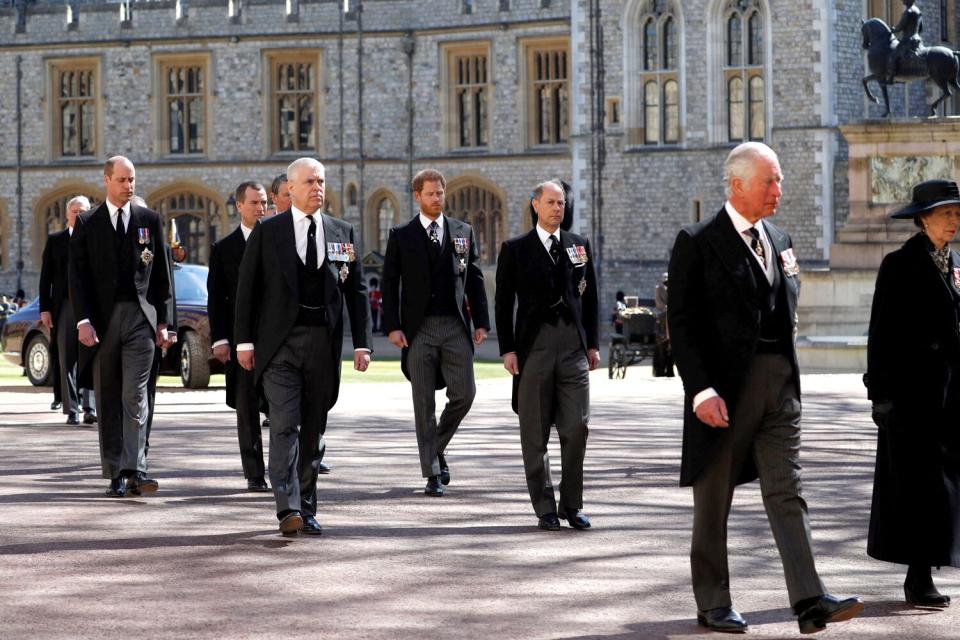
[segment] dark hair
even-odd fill
[[[261,183],[254,181],[243,181],[236,189],[234,195],[235,199],[238,204],[242,204],[245,202],[247,189],[252,188],[259,190],[265,190]]]
[[[440,182],[443,188],[446,188],[446,182],[444,176],[439,171],[432,169],[424,169],[417,173],[413,179],[412,184],[412,190],[417,193],[421,193],[425,182],[429,181],[434,182]]]
[[[377,286],[379,285],[379,281],[378,278],[374,277],[370,279],[370,285],[373,286]]]
[[[913,220],[914,224],[920,229],[923,230],[925,229],[922,219],[932,211],[930,210],[914,215]]]
[[[279,191],[282,184],[288,181],[287,173],[282,173],[273,179],[270,190],[272,195],[277,195]]]
[[[616,293],[616,300],[619,301],[624,301],[625,297],[625,295],[623,291],[618,290]]]

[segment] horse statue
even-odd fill
[[[878,105],[880,100],[871,92],[867,82],[875,79],[882,90],[885,106],[883,117],[890,117],[890,108],[887,86],[896,83],[906,83],[913,80],[928,79],[934,82],[941,90],[942,94],[930,107],[932,116],[937,116],[937,107],[952,95],[951,87],[959,89],[958,74],[960,70],[960,52],[944,46],[918,47],[913,64],[901,64],[894,70],[889,67],[895,63],[895,52],[899,42],[887,24],[881,19],[873,18],[862,22],[862,47],[866,50],[869,73],[862,81],[867,97]]]

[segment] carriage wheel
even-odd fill
[[[626,362],[626,351],[625,346],[621,343],[617,343],[610,346],[609,357],[608,374],[610,379],[624,379],[627,365]]]

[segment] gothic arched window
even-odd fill
[[[748,140],[763,140],[766,136],[767,124],[765,90],[765,40],[766,18],[761,0],[727,0],[722,4],[723,44],[723,58],[722,71],[724,80],[723,87],[726,118],[726,142],[740,142]]]
[[[625,86],[628,144],[654,146],[678,144],[682,137],[681,55],[683,51],[681,39],[682,28],[677,0],[633,0],[628,7],[625,20]]]
[[[504,212],[501,198],[493,191],[478,185],[468,185],[452,189],[447,199],[446,213],[452,217],[468,222],[473,228],[474,236],[481,264],[491,265],[495,263],[499,247],[505,238],[505,232],[503,224]]]

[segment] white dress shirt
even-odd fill
[[[130,233],[130,202],[126,203],[122,208],[118,207],[107,199],[106,203],[110,217],[111,224],[115,231],[117,226],[117,219],[118,211],[121,212],[125,233]],[[88,318],[84,318],[77,322],[77,329],[82,325],[90,322]],[[70,228],[70,234],[72,237],[72,228]]]
[[[441,246],[443,245],[444,231],[444,217],[442,214],[438,216],[436,220],[432,220],[421,212],[418,215],[419,220],[424,229],[427,233],[429,238],[429,226],[434,222],[438,224],[437,235]]]
[[[302,263],[306,264],[308,232],[310,224],[307,214],[300,210],[295,206],[291,207],[293,218],[296,243],[296,249]],[[313,215],[316,226],[316,234],[315,239],[317,247],[317,268],[320,268],[326,255],[325,251],[326,247],[321,212],[319,208]]]
[[[549,254],[552,243],[550,239],[551,235],[555,236],[559,245],[560,240],[559,236],[561,232],[559,228],[552,234],[548,231],[542,228],[538,223],[536,226],[536,230],[539,238],[544,247]]]
[[[764,271],[768,281],[772,286],[774,278],[774,261],[776,257],[773,252],[773,247],[759,219],[756,224],[752,224],[735,209],[729,201],[725,203],[725,208],[736,230],[748,248],[750,253],[756,260]],[[704,401],[719,395],[713,387],[709,387],[693,396],[693,406],[694,412]],[[752,249],[752,236],[748,230],[752,227],[759,231],[759,238],[764,249],[766,260],[761,259]]]

